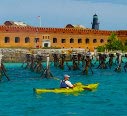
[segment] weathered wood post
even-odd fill
[[[42,74],[42,79],[43,77],[46,78],[52,78],[53,76],[51,72],[50,71],[50,61],[49,63],[50,59],[49,53],[46,57],[47,61],[46,62],[46,68]]]
[[[10,80],[5,71],[6,71],[4,66],[2,62],[2,58],[3,56],[4,55],[0,54],[0,82],[1,80],[3,75],[5,75],[8,81]]]

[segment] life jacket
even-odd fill
[[[65,80],[62,80],[60,84],[60,88],[65,88],[69,86],[65,83]]]

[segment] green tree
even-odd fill
[[[124,45],[127,46],[127,41],[126,39]]]
[[[105,46],[98,46],[97,49],[98,52],[104,52],[105,50]]]
[[[111,50],[123,50],[123,44],[121,40],[119,40],[116,34],[113,33],[109,36],[107,44],[105,45],[106,47],[106,49]]]

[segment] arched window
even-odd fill
[[[25,43],[30,43],[30,38],[28,37],[25,38]]]
[[[66,39],[61,39],[61,43],[66,43]]]
[[[90,42],[88,38],[87,37],[85,43],[86,41],[86,45],[87,44]]]
[[[74,39],[72,37],[70,40],[70,43],[74,43]]]
[[[78,43],[82,43],[82,39],[80,39],[82,38],[78,39]]]
[[[19,37],[15,37],[15,43],[20,43],[20,38]]]
[[[35,43],[39,42],[39,38],[36,38],[34,39]]]
[[[97,39],[93,39],[93,43],[97,43]]]
[[[108,39],[107,41],[108,43],[112,41]]]
[[[9,43],[10,41],[10,37],[5,37],[4,41],[5,43]]]
[[[101,38],[100,43],[104,43],[104,40],[102,39]]]
[[[57,43],[57,38],[53,38],[53,43]]]

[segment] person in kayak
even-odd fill
[[[73,88],[74,86],[69,80],[70,76],[68,75],[64,75],[64,79],[62,80],[61,80],[60,84],[60,88]]]

